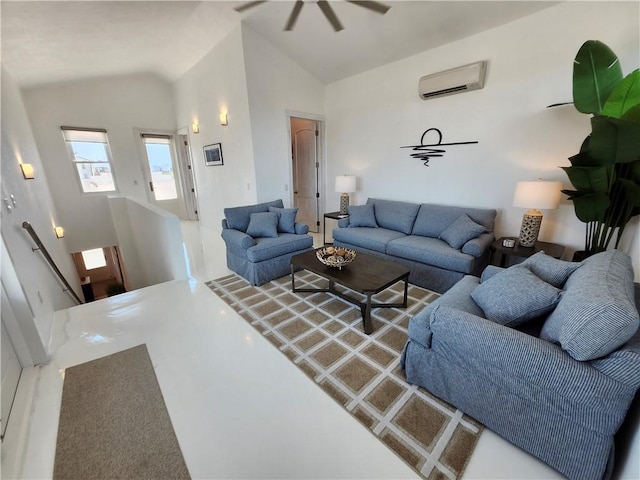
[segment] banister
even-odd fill
[[[60,280],[61,280],[66,288],[64,291],[70,294],[79,305],[84,303],[76,293],[57,266],[37,234],[29,222],[23,221],[22,226],[30,235],[36,244],[38,248],[32,248],[33,251],[40,250],[43,255]]]

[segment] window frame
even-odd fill
[[[74,126],[61,126],[62,139],[65,144],[77,184],[82,195],[107,195],[119,193],[118,182],[117,182],[113,159],[109,142],[107,130],[102,128],[72,127]],[[104,144],[107,161],[96,162],[88,161],[76,161],[76,157],[71,144],[74,140],[67,140],[65,131],[88,132],[104,134],[106,141]],[[108,163],[110,168],[114,189],[101,191],[85,191],[77,166],[80,164],[94,164],[97,163]]]
[[[139,158],[142,163],[141,165],[145,187],[146,194],[149,202],[154,205],[158,205],[175,203],[180,210],[179,205],[184,202],[184,192],[182,191],[181,172],[179,171],[178,158],[176,146],[177,135],[175,131],[149,128],[134,128],[133,131],[138,146]],[[153,191],[149,188],[149,184],[152,180],[151,172],[149,167],[146,147],[144,139],[145,135],[152,138],[168,138],[172,163],[177,197],[173,199],[157,200]]]

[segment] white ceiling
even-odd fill
[[[144,72],[152,72],[170,81],[178,79],[242,20],[325,84],[497,26],[546,8],[559,2],[531,1],[405,1],[381,0],[392,8],[384,16],[340,0],[330,2],[345,29],[335,33],[313,0],[306,1],[293,32],[282,32],[293,5],[293,1],[271,1],[239,13],[232,8],[246,2],[212,1],[4,1],[1,6],[2,63],[20,85],[27,86],[85,78]]]

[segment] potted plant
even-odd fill
[[[569,158],[572,166],[563,168],[575,190],[562,190],[573,202],[577,218],[586,224],[584,256],[588,256],[606,250],[615,236],[617,249],[625,227],[631,218],[640,213],[640,69],[635,70],[624,78],[617,55],[608,47],[599,41],[589,40],[582,45],[575,58],[573,73],[573,103],[578,112],[591,114],[591,133],[583,142],[579,153]]]

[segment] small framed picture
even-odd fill
[[[205,163],[205,166],[219,166],[223,165],[223,156],[221,147],[221,143],[217,143],[209,145],[203,147]]]

